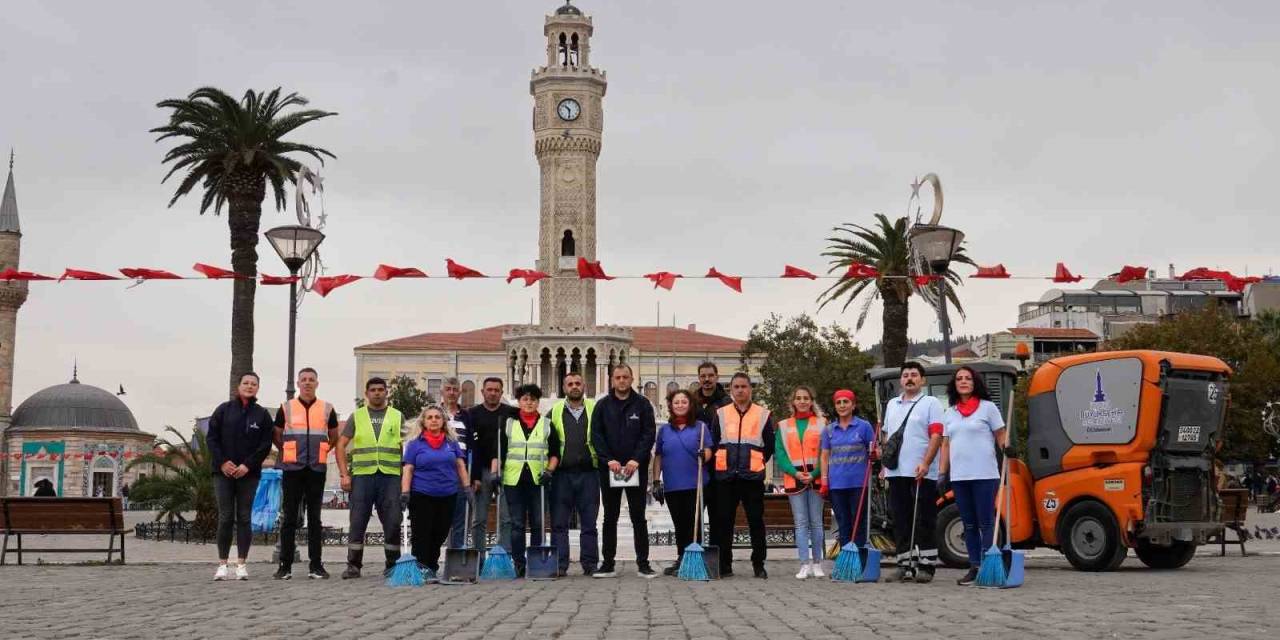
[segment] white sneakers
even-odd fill
[[[230,575],[230,571],[228,565],[224,564],[220,564],[217,569],[214,578],[215,581],[221,581],[229,579]]]
[[[229,564],[220,564],[215,572],[214,581],[221,581],[232,579],[232,570]],[[238,564],[234,569],[234,579],[243,581],[249,578],[247,567],[243,564]]]
[[[241,580],[239,581],[247,580],[249,576],[248,574],[247,567],[243,564],[238,564],[235,571],[236,580]]]
[[[825,573],[823,572],[822,565],[821,561],[811,563],[810,567],[811,571],[811,576],[815,578],[821,578],[825,577]]]
[[[811,568],[810,564],[806,563],[801,563],[799,572],[798,572],[795,577],[801,580],[811,577]]]

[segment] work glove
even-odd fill
[[[941,473],[936,481],[936,488],[939,496],[942,496],[952,489],[949,477],[949,474]]]
[[[544,469],[540,475],[539,485],[548,485],[551,481],[553,476],[553,472],[549,469]]]
[[[651,490],[651,494],[655,500],[660,504],[665,504],[665,493],[663,483],[659,480],[652,481]]]
[[[829,485],[824,482],[819,485],[819,495],[825,499],[829,498]]]
[[[408,508],[410,501],[410,493],[406,493],[399,494],[399,505],[401,510],[404,510]]]

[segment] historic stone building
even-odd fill
[[[593,20],[568,2],[545,19],[546,62],[533,70],[529,87],[533,98],[533,148],[540,169],[539,252],[536,268],[552,276],[539,282],[539,319],[536,324],[495,326],[459,333],[427,333],[355,347],[357,370],[356,397],[362,397],[364,380],[371,376],[410,375],[435,398],[444,377],[455,376],[462,380],[464,404],[479,400],[476,391],[484,377],[495,376],[506,381],[508,392],[516,384],[533,381],[554,397],[559,391],[559,381],[568,370],[583,372],[591,395],[607,391],[609,366],[623,361],[633,366],[639,387],[660,409],[667,391],[694,383],[700,361],[716,361],[724,380],[740,367],[741,340],[698,332],[692,324],[685,328],[646,326],[600,326],[596,324],[596,280],[577,278],[577,259],[596,260],[596,164],[602,148],[603,102],[608,83],[605,72],[591,65]]]

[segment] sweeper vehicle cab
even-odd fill
[[[1035,370],[1028,388],[1028,433],[1021,458],[1009,461],[1010,497],[998,528],[1002,544],[1007,529],[1013,548],[1049,547],[1061,551],[1075,568],[1087,571],[1110,571],[1122,565],[1130,548],[1149,568],[1172,569],[1185,565],[1209,536],[1221,530],[1221,504],[1215,489],[1213,456],[1220,443],[1227,405],[1230,368],[1216,357],[1153,351],[1115,351],[1068,356],[1048,361]],[[967,567],[962,521],[950,494],[940,498],[936,534],[940,560],[951,567]],[[1012,426],[1013,394],[1019,370],[1009,363],[981,362],[969,364],[981,376]],[[897,368],[870,371],[880,415],[887,400],[897,394]],[[947,382],[960,365],[928,366],[926,392],[945,401]]]

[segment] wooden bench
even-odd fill
[[[795,543],[794,530],[794,519],[787,495],[770,493],[764,495],[764,504],[763,515],[765,529],[766,545],[771,548],[793,547]],[[739,505],[736,513],[733,536],[734,548],[750,548],[750,538],[749,529],[744,509]],[[833,513],[829,503],[824,503],[823,514],[823,531],[832,531]]]
[[[1219,556],[1225,556],[1227,544],[1239,544],[1243,556],[1247,556],[1245,545],[1246,534],[1244,529],[1249,505],[1248,489],[1239,489],[1224,489],[1219,491],[1219,497],[1222,503],[1221,516],[1223,528],[1216,536],[1221,548]],[[1237,539],[1233,541],[1227,539],[1227,531],[1234,532]]]
[[[0,528],[4,534],[3,546],[0,550],[0,564],[4,564],[8,553],[10,538],[15,536],[18,565],[22,564],[24,552],[67,553],[107,553],[107,563],[111,563],[116,552],[115,539],[119,537],[119,562],[124,565],[125,559],[124,539],[125,531],[121,498],[0,497]],[[23,535],[108,535],[108,548],[23,548]]]

